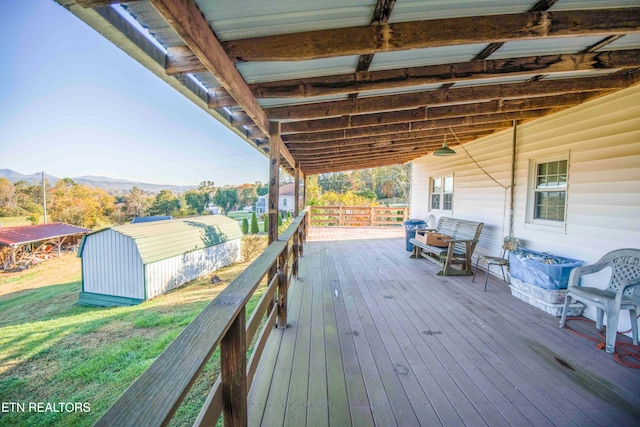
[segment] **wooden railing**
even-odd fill
[[[274,242],[209,304],[158,357],[109,409],[95,425],[102,426],[160,426],[168,423],[215,350],[220,345],[221,373],[211,390],[195,422],[196,427],[215,425],[222,412],[225,426],[245,426],[247,422],[247,395],[268,337],[277,321],[279,326],[286,327],[287,290],[292,276],[297,276],[298,262],[306,238],[308,223],[308,208],[298,216],[281,236]],[[246,319],[246,305],[270,270],[277,272],[268,281],[268,286],[249,319]],[[251,358],[247,361],[246,352],[266,315],[266,322],[255,342]]]
[[[313,226],[379,226],[402,225],[405,220],[408,219],[408,207],[364,207],[342,206],[310,206],[310,224]]]

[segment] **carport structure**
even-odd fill
[[[90,230],[75,226],[61,223],[52,223],[36,225],[8,227],[0,228],[0,246],[6,246],[10,248],[10,254],[9,265],[13,265],[25,258],[29,256],[34,257],[44,252],[48,247],[52,247],[56,249],[58,256],[60,255],[62,246],[69,237],[79,237],[90,232]]]
[[[120,4],[111,0],[56,0],[270,159],[269,248],[207,307],[107,412],[98,425],[166,425],[216,347],[221,349],[222,373],[204,404],[196,425],[213,425],[222,412],[225,425],[265,424],[320,425],[328,423],[329,411],[344,403],[333,393],[325,399],[302,399],[300,390],[320,393],[325,363],[305,366],[290,357],[299,330],[311,358],[324,354],[342,355],[346,374],[371,374],[378,362],[343,357],[366,338],[374,355],[384,357],[384,388],[374,385],[359,394],[343,424],[386,425],[416,425],[410,414],[429,407],[412,393],[393,410],[398,389],[421,391],[415,383],[398,385],[407,378],[402,353],[407,347],[392,344],[404,338],[421,344],[432,338],[450,346],[484,345],[481,351],[468,352],[475,360],[458,365],[445,358],[433,374],[461,380],[447,388],[427,380],[439,403],[433,403],[438,417],[424,412],[416,416],[420,424],[517,425],[625,424],[636,416],[639,398],[636,378],[616,371],[617,379],[596,382],[609,394],[601,399],[540,366],[541,352],[554,368],[559,364],[589,379],[602,377],[597,371],[609,362],[575,353],[576,343],[549,326],[518,319],[524,308],[503,293],[506,318],[495,312],[496,301],[470,295],[466,282],[426,280],[423,268],[399,257],[393,250],[358,258],[353,254],[374,254],[391,241],[382,237],[379,245],[363,248],[364,234],[326,236],[306,228],[306,210],[281,237],[276,229],[279,171],[281,166],[295,176],[295,200],[300,202],[300,181],[311,175],[419,161],[445,143],[464,146],[514,127],[514,154],[517,127],[562,115],[574,107],[604,99],[635,99],[640,73],[640,11],[637,0],[463,0],[329,0],[325,1],[255,0],[138,0]],[[403,309],[420,300],[423,307],[446,311],[447,329],[421,328],[407,338],[389,324],[406,320],[407,332],[416,316],[400,317]],[[258,313],[246,316],[246,302],[266,275],[270,284]],[[297,274],[297,256],[307,235],[311,235],[300,280],[286,297],[289,280]],[[261,334],[250,361],[245,360],[247,344],[256,335],[261,316],[266,317],[266,334]],[[606,131],[637,135],[637,123],[632,116]],[[272,360],[273,383],[260,374],[257,359]],[[546,395],[558,390],[564,395],[552,413],[546,409]],[[276,322],[281,326],[272,337],[282,338],[283,346],[266,344],[265,338]],[[491,349],[516,342],[507,361]],[[269,396],[273,401],[247,400],[248,391]],[[632,164],[637,143],[622,154]],[[382,275],[397,266],[407,267],[391,278]],[[353,304],[331,308],[330,302],[341,304],[350,293]],[[476,396],[469,378],[485,385]],[[389,398],[391,411],[380,410],[383,399]],[[420,358],[437,348],[426,345]],[[251,391],[254,375],[262,386]],[[559,147],[562,140],[539,144]],[[430,309],[417,317],[428,320]],[[266,417],[274,409],[280,418]],[[468,353],[451,351],[457,358]],[[322,342],[322,334],[335,340]],[[419,382],[429,377],[415,374]]]

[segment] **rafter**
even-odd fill
[[[396,123],[402,123],[410,121],[418,121],[426,119],[440,119],[478,115],[491,114],[519,111],[574,106],[594,97],[603,95],[608,92],[589,92],[585,93],[573,93],[560,95],[530,98],[487,101],[466,104],[431,107],[422,107],[408,110],[337,117],[323,119],[295,121],[282,123],[282,135],[302,133],[320,132]]]
[[[560,72],[631,68],[640,67],[640,50],[621,50],[614,51],[538,56],[492,60],[474,61],[462,63],[436,65],[367,72],[359,72],[328,76],[259,83],[249,85],[252,92],[257,98],[300,98],[341,94],[348,94],[381,89],[393,89],[437,83],[452,83],[477,79],[556,73]],[[234,105],[234,101],[223,88],[213,91],[208,107],[216,108]]]
[[[426,138],[437,136],[451,135],[451,131],[448,129],[433,129],[411,132],[405,132],[393,134],[369,136],[349,139],[339,139],[327,141],[308,143],[309,142],[289,143],[286,146],[291,150],[295,151],[306,148],[314,149],[353,146],[404,140],[407,141],[414,141]],[[460,126],[455,128],[456,135],[469,132],[473,133],[490,130],[490,131],[511,126],[512,121],[505,121],[503,122],[489,123],[467,126]]]
[[[523,120],[541,117],[548,113],[549,109],[520,111],[505,113],[500,113],[432,120],[408,122],[385,125],[362,127],[324,132],[298,134],[294,134],[283,136],[284,143],[293,142],[315,142],[333,140],[342,138],[347,139],[368,136],[391,134],[396,134],[402,132],[409,132],[440,128],[446,128],[458,126],[466,126],[512,120]]]
[[[225,88],[243,110],[249,115],[256,126],[266,135],[270,135],[270,124],[269,119],[253,95],[242,77],[233,64],[225,54],[215,34],[193,0],[149,0],[153,5],[180,36],[189,48]],[[292,159],[283,145],[284,157]]]
[[[408,141],[398,140],[400,141],[391,141],[354,146],[314,149],[303,149],[295,150],[294,155],[301,160],[307,160],[311,159],[321,161],[331,157],[338,158],[342,157],[344,158],[363,153],[375,153],[385,149],[396,148],[411,148],[426,144],[431,144],[439,147],[444,140],[444,136],[432,136],[434,137]],[[456,134],[459,142],[468,142],[483,136],[492,134],[495,130],[489,130],[480,132],[473,132]]]
[[[437,105],[450,104],[472,101],[497,99],[531,97],[568,93],[622,89],[636,83],[640,76],[640,72],[636,71],[625,75],[577,78],[538,82],[530,82],[444,89],[421,92],[415,92],[392,95],[376,96],[339,101],[321,102],[264,109],[272,119],[287,120],[296,120],[387,111]]]
[[[593,10],[544,12],[441,19],[324,30],[241,39],[223,42],[224,48],[232,61],[296,61],[350,55],[358,55],[412,49],[454,45],[481,43],[491,40],[495,42],[569,36],[594,35],[640,32],[640,8],[622,8]]]

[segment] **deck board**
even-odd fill
[[[270,338],[249,395],[249,425],[367,426],[500,425],[537,426],[634,425],[640,417],[640,372],[618,365],[610,354],[595,349],[595,343],[558,327],[558,319],[512,297],[508,288],[496,277],[490,277],[487,292],[482,292],[483,284],[471,282],[471,277],[437,277],[438,266],[424,260],[411,259],[404,247],[404,230],[396,228],[343,228],[313,227],[300,266],[299,279],[290,286],[288,329],[275,331]],[[575,321],[570,326],[583,333],[596,337],[594,325]]]

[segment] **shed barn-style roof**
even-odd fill
[[[640,10],[637,0],[400,0],[328,0],[324,1],[256,0],[137,0],[118,5],[108,0],[57,0],[179,91],[265,154],[276,140],[288,169],[298,168],[306,175],[403,163],[432,152],[445,141],[451,145],[467,142],[513,126],[514,121],[529,121],[636,84],[640,78]],[[147,37],[139,26],[149,29]]]
[[[190,252],[241,238],[242,234],[238,222],[225,216],[212,215],[206,216],[122,225],[103,230],[87,235],[81,244],[79,253],[81,257],[87,239],[92,235],[110,230],[133,239],[135,242],[143,264],[148,264]]]
[[[60,223],[50,223],[46,224],[20,226],[4,227],[0,228],[0,243],[9,246],[15,246],[68,236],[84,234],[89,233],[91,230],[71,225]]]

